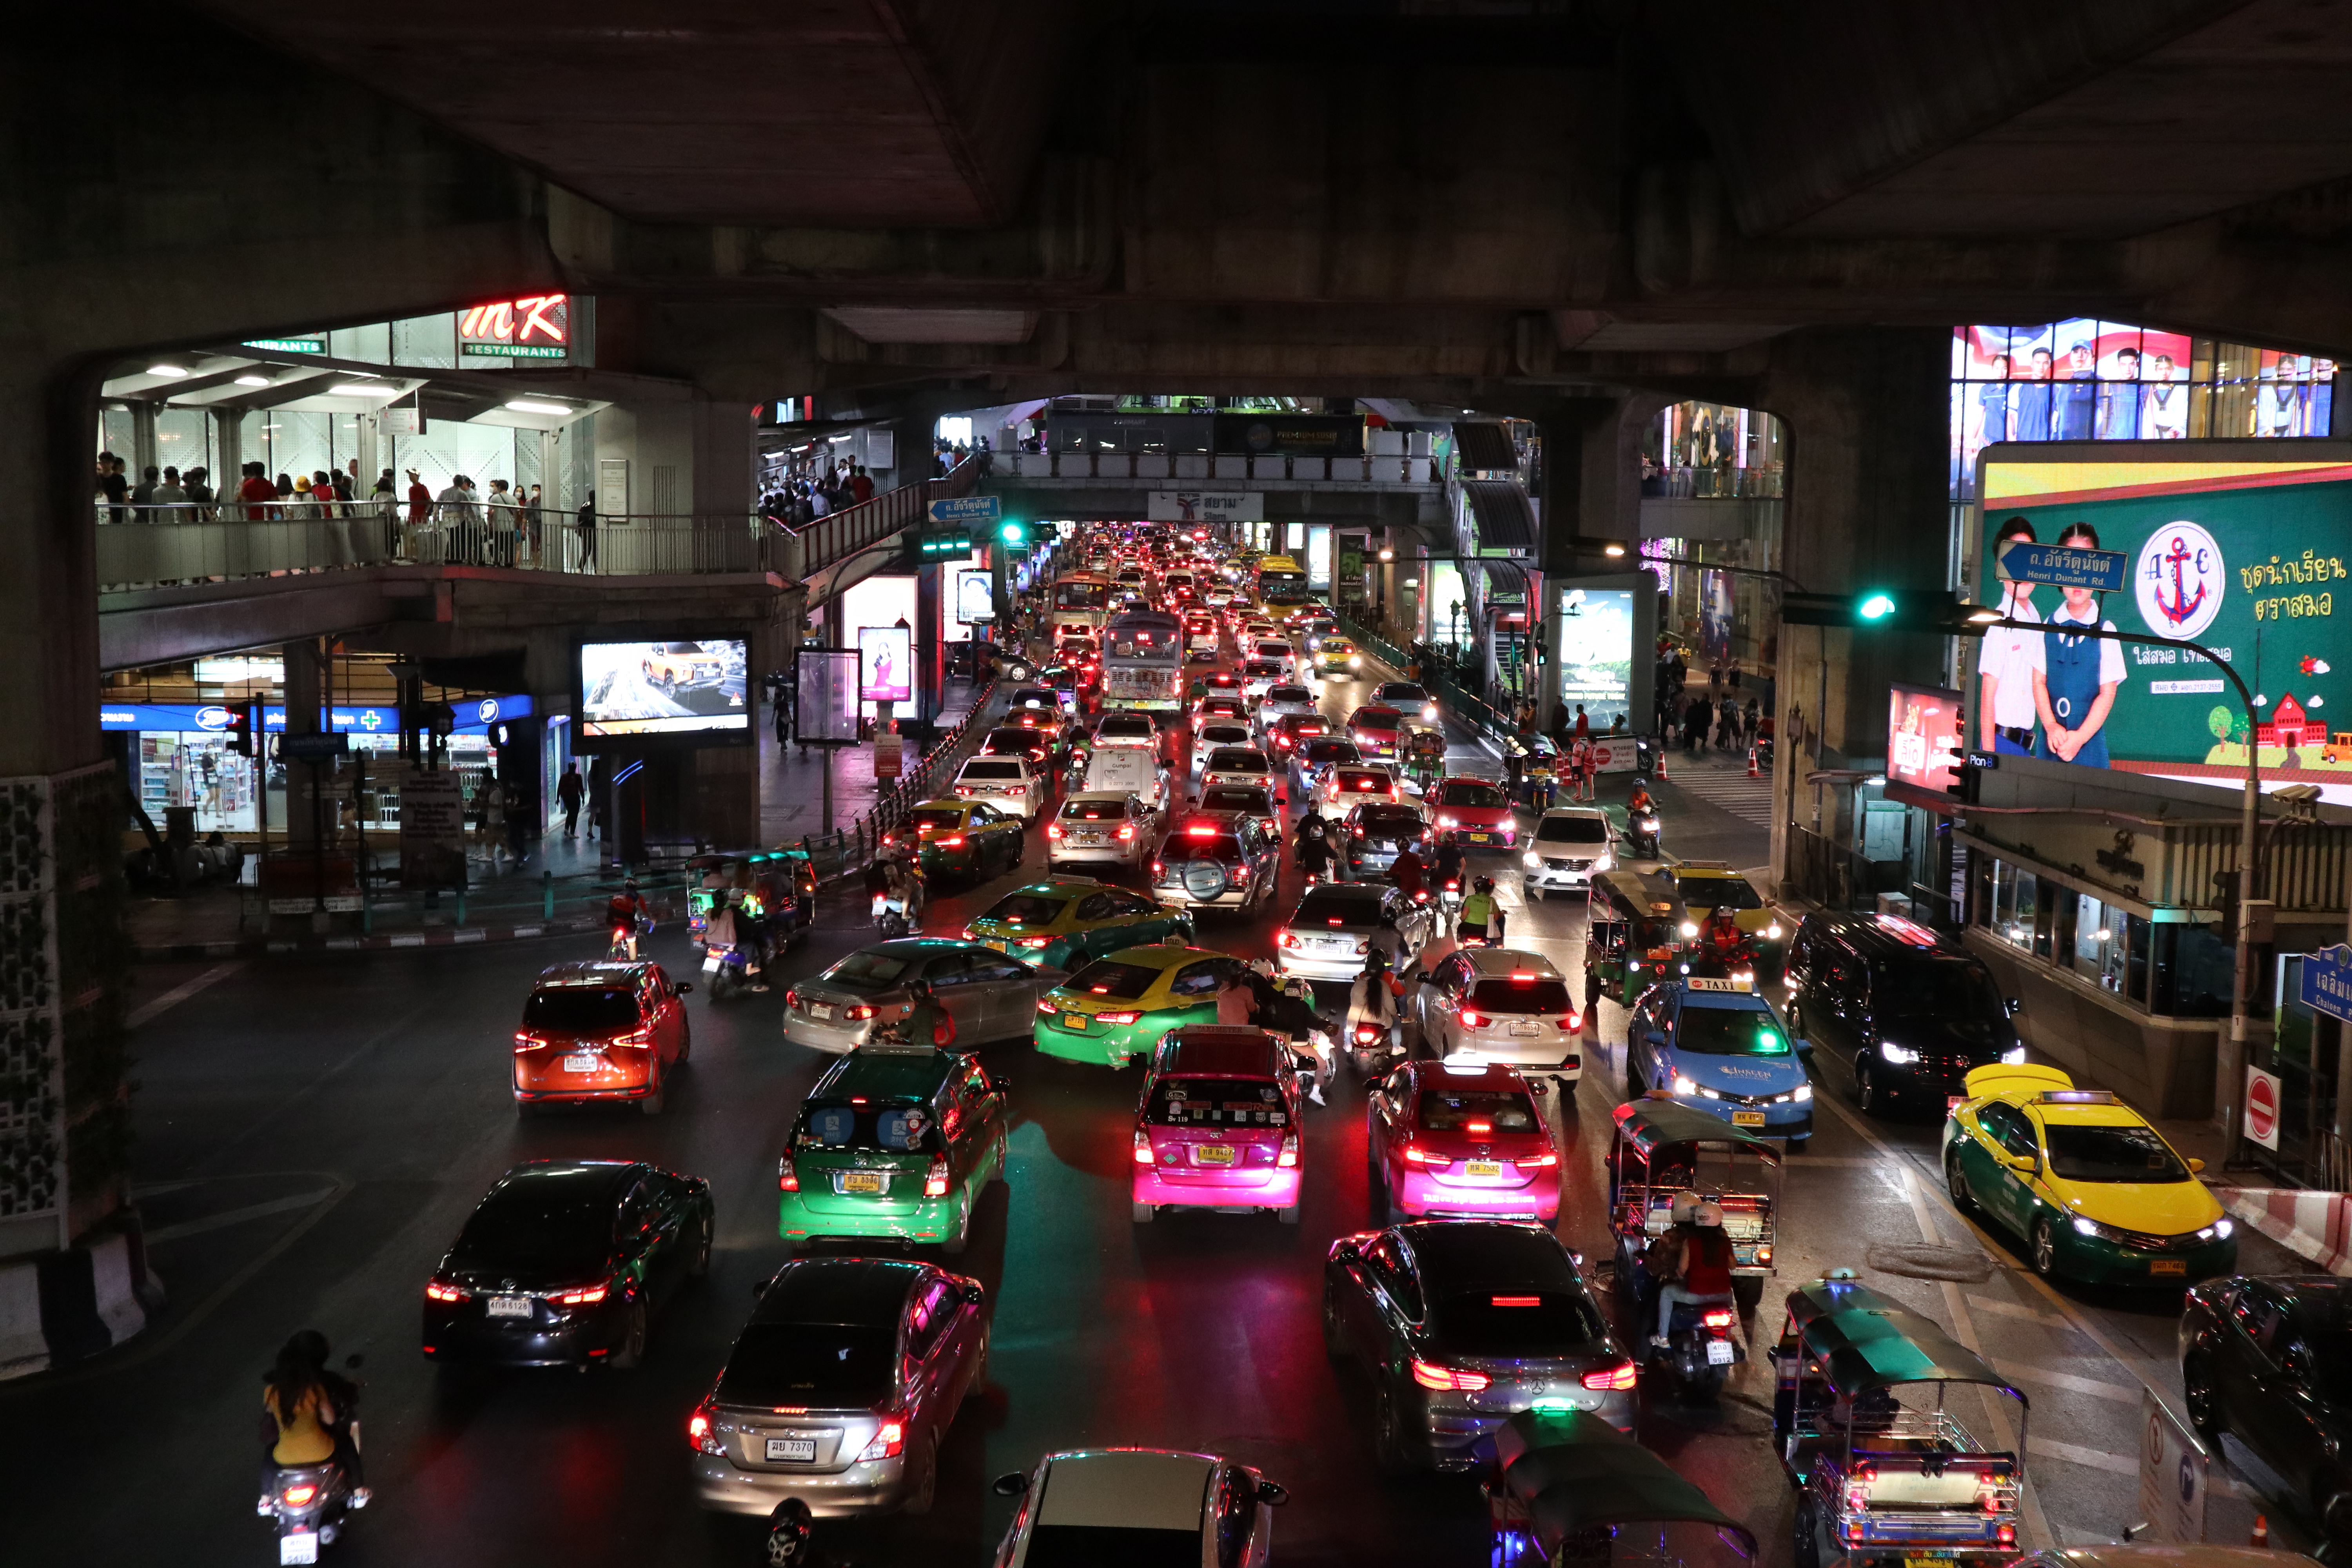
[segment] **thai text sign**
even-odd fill
[[[2305,1006],[2340,1020],[2352,1021],[2352,948],[2341,943],[2304,955],[2300,966],[2299,998]]]
[[[2050,546],[2016,539],[2000,551],[1999,559],[2002,575],[2024,582],[2120,593],[2126,588],[2126,558],[2120,552],[2077,546]]]

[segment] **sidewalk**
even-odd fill
[[[803,835],[814,840],[832,831],[845,831],[856,819],[874,811],[880,792],[873,770],[871,745],[831,748],[840,753],[833,759],[833,807],[830,824],[826,821],[824,802],[827,748],[779,745],[771,727],[759,734],[761,843],[771,846],[798,843]],[[980,689],[967,679],[954,679],[942,687],[942,710],[932,723],[942,737],[964,721]],[[908,764],[915,759],[911,744],[904,754]]]

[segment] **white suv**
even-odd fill
[[[986,755],[972,757],[962,765],[952,788],[956,798],[982,800],[1026,824],[1035,820],[1044,804],[1045,784],[1025,757]]]
[[[1605,812],[1592,806],[1548,809],[1540,817],[1522,856],[1522,891],[1530,901],[1556,890],[1589,890],[1592,876],[1613,869],[1612,825]]]
[[[1567,981],[1548,959],[1528,952],[1506,948],[1458,949],[1430,971],[1416,973],[1406,1004],[1423,1044],[1440,1059],[1467,1050],[1485,1059],[1556,1077],[1567,1090],[1581,1078],[1581,1011],[1570,995]]]

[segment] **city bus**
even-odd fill
[[[1307,576],[1292,558],[1283,555],[1267,555],[1258,562],[1255,573],[1255,596],[1261,603],[1271,605],[1296,605],[1308,602]]]
[[[1098,633],[1108,621],[1112,582],[1106,574],[1090,570],[1063,574],[1054,582],[1051,616],[1056,639],[1066,630],[1078,630],[1092,634]]]
[[[1160,611],[1130,609],[1118,614],[1110,621],[1103,637],[1103,707],[1108,710],[1157,710],[1173,712],[1181,707],[1183,670],[1186,661],[1181,624],[1176,616]]]

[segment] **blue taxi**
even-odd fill
[[[1752,1135],[1786,1138],[1791,1146],[1802,1144],[1813,1132],[1812,1091],[1802,1059],[1774,1011],[1747,980],[1687,976],[1654,986],[1637,1004],[1629,1025],[1626,1076],[1630,1096],[1660,1090],[1679,1103],[1713,1115]]]

